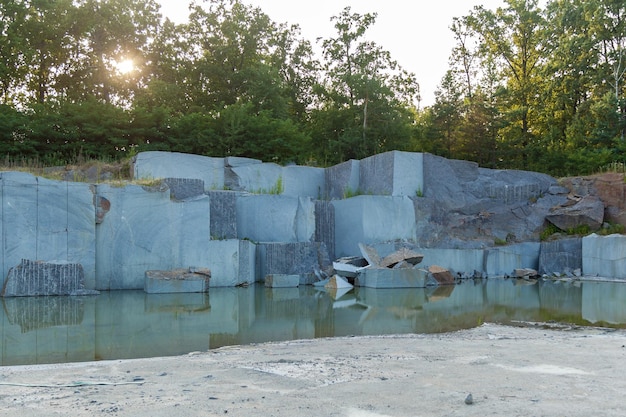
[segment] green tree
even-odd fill
[[[410,110],[418,99],[419,87],[413,75],[403,70],[391,57],[389,53],[376,44],[363,39],[365,32],[375,22],[376,14],[364,14],[352,13],[350,7],[346,7],[339,15],[331,18],[337,32],[335,37],[323,40],[322,44],[325,61],[325,76],[322,83],[316,90],[321,105],[319,110],[314,113],[313,134],[320,147],[320,157],[327,163],[333,163],[352,158],[360,158],[391,149],[404,149],[409,147],[413,114]]]

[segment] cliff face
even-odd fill
[[[560,182],[574,194],[580,196],[586,196],[588,195],[597,197],[601,200],[605,207],[604,215],[606,221],[622,225],[626,227],[626,184],[625,175],[621,173],[605,173],[591,176],[579,177],[573,177],[564,179]]]
[[[268,274],[296,274],[307,284],[336,257],[359,255],[358,243],[380,245],[382,256],[402,245],[425,249],[425,264],[437,263],[461,271],[502,275],[518,267],[537,268],[540,250],[539,235],[552,208],[567,203],[570,190],[557,184],[555,178],[532,172],[484,169],[471,162],[449,160],[428,154],[391,152],[326,168],[279,166],[245,158],[214,158],[163,152],[139,153],[132,167],[136,177],[160,178],[153,187],[52,181],[20,173],[0,173],[2,281],[10,268],[20,264],[22,259],[76,263],[83,266],[86,289],[142,289],[146,271],[194,267],[211,269],[210,286],[235,286],[263,280]],[[624,199],[606,190],[620,208]],[[604,189],[595,185],[594,193]]]

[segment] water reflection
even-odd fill
[[[512,280],[489,280],[485,281],[468,281],[456,286],[424,289],[385,289],[357,288],[346,293],[327,293],[311,287],[267,289],[261,286],[246,288],[212,288],[208,294],[146,294],[141,291],[106,292],[94,297],[36,297],[3,299],[0,313],[1,365],[65,362],[174,355],[226,345],[320,337],[404,333],[433,333],[473,327],[487,321],[505,323],[513,321],[556,321],[586,325],[595,324],[626,328],[626,284],[589,282],[581,283],[542,282],[534,283]]]

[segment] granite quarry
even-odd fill
[[[151,179],[151,186],[56,181],[18,172],[0,172],[2,296],[82,294],[105,290],[142,289],[148,292],[187,292],[208,291],[210,287],[242,286],[264,281],[267,285],[292,286],[312,284],[333,274],[332,260],[361,255],[360,244],[372,248],[382,259],[398,252],[413,251],[423,256],[421,262],[391,268],[373,265],[360,272],[355,284],[377,288],[449,284],[450,279],[432,281],[433,271],[448,271],[454,278],[515,276],[516,272],[534,270],[540,274],[559,275],[567,271],[580,271],[581,275],[626,279],[626,237],[621,235],[598,235],[541,242],[539,238],[548,221],[560,227],[582,224],[595,228],[603,226],[605,206],[599,197],[581,193],[581,187],[565,187],[549,176],[533,172],[484,169],[470,162],[447,159],[429,154],[393,151],[327,168],[279,165],[246,158],[217,158],[166,152],[146,152],[136,155],[132,169],[135,178]],[[174,278],[166,272],[181,271],[190,279]],[[69,270],[79,275],[59,282],[57,271],[66,278]]]

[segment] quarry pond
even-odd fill
[[[96,296],[72,297],[25,297],[3,298],[0,313],[1,365],[10,365],[90,361],[178,355],[230,345],[327,337],[415,333],[435,333],[471,328],[486,322],[509,324],[519,322],[551,322],[588,326],[626,327],[626,284],[617,282],[490,279],[486,280],[465,280],[456,285],[431,288],[391,289],[355,288],[344,294],[331,293],[308,286],[297,288],[266,288],[258,284],[243,288],[211,288],[209,293],[183,294],[147,294],[142,291],[109,291]]]

